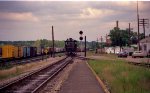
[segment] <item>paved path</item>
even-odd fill
[[[74,67],[69,76],[67,80],[65,81],[60,90],[59,93],[104,93],[102,88],[100,86],[98,82],[92,72],[88,67],[86,63],[82,61],[83,62],[79,61],[81,62],[78,62],[76,66]]]

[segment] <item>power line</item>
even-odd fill
[[[144,39],[145,37],[145,26],[147,26],[148,28],[149,24],[149,19],[139,19],[139,26],[143,26],[143,27]]]

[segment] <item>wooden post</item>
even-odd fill
[[[85,58],[86,56],[86,35],[85,37]]]
[[[52,27],[52,38],[53,50],[53,57],[55,57],[54,44],[54,36],[53,25]]]

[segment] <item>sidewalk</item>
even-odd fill
[[[87,62],[81,61],[77,63],[77,64],[73,69],[68,77],[69,78],[65,81],[60,90],[59,93],[104,93],[102,87],[101,89],[100,85],[90,69],[88,67],[86,63]]]

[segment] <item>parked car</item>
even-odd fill
[[[147,56],[148,55],[144,52],[140,51],[134,51],[132,55],[133,58],[140,57],[142,58]]]
[[[118,57],[127,57],[128,55],[128,53],[124,52],[120,52],[116,55],[118,55]]]

